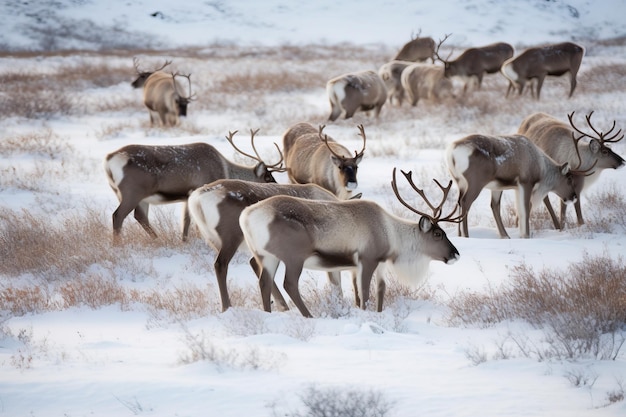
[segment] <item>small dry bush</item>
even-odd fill
[[[390,415],[394,405],[393,401],[388,400],[381,391],[372,389],[366,390],[332,387],[320,388],[315,385],[309,385],[298,396],[302,404],[300,409],[288,411],[281,410],[277,401],[268,405],[272,410],[273,416],[302,417],[328,417],[332,416],[351,417],[382,417]]]
[[[42,156],[51,159],[59,159],[75,152],[75,150],[73,146],[50,129],[45,129],[42,131],[36,131],[14,136],[10,136],[0,139],[0,153],[4,156],[9,156],[19,154],[30,154],[36,156]]]
[[[521,319],[544,331],[548,347],[532,353],[542,358],[551,357],[572,359],[590,356],[601,359],[615,359],[626,338],[623,332],[626,321],[626,267],[621,259],[616,259],[607,255],[593,256],[585,253],[581,261],[570,265],[566,271],[545,269],[537,272],[530,266],[522,264],[512,269],[510,280],[498,288],[489,288],[485,294],[471,293],[461,293],[449,301],[450,314],[449,323],[475,324],[489,326],[502,321]]]

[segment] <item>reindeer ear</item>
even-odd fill
[[[592,139],[589,143],[589,148],[591,151],[594,154],[599,152],[601,148],[600,142],[598,140],[594,139]]]
[[[432,229],[433,225],[432,220],[425,216],[420,217],[419,225],[420,229],[422,232],[427,233]]]
[[[260,178],[264,176],[267,171],[267,167],[266,166],[262,161],[255,166],[254,172],[256,176]]]
[[[342,159],[339,158],[333,155],[331,155],[330,158],[334,165],[340,168],[343,162]]]
[[[363,157],[363,155],[359,155],[355,160],[355,164],[357,164],[358,165],[361,161]]]
[[[570,166],[568,162],[567,162],[563,164],[560,169],[562,175],[566,175],[570,173],[571,169],[570,170]]]

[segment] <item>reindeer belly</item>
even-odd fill
[[[304,264],[304,268],[309,269],[328,271],[344,270],[356,267],[355,257],[353,254],[337,252],[323,252],[317,251],[305,260]]]

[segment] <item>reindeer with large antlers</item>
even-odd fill
[[[524,119],[517,132],[527,137],[553,159],[559,163],[568,162],[577,170],[592,171],[585,177],[583,190],[587,189],[598,179],[601,172],[606,169],[618,169],[625,165],[624,159],[613,151],[607,144],[619,142],[624,136],[621,129],[615,132],[616,122],[614,121],[609,131],[603,132],[594,127],[591,121],[593,111],[584,117],[591,132],[584,132],[575,125],[573,118],[575,112],[568,114],[569,125],[548,114],[542,113],[534,113]],[[553,216],[555,227],[562,229],[564,225],[567,205],[561,200],[560,215],[560,221]],[[580,199],[574,205],[579,226],[584,224]],[[546,196],[544,202],[549,212],[554,213],[550,201]]]
[[[467,212],[484,187],[491,190],[491,207],[497,226],[501,238],[509,238],[501,219],[500,204],[502,192],[508,188],[516,191],[520,238],[530,238],[529,218],[531,209],[541,203],[549,192],[553,192],[566,202],[575,202],[578,198],[578,193],[582,188],[585,172],[573,172],[567,162],[560,165],[523,135],[493,136],[473,134],[451,143],[446,150],[446,156],[448,168],[459,188],[458,204],[464,217],[459,227],[459,235],[468,237]]]
[[[165,67],[171,64],[171,61],[167,61],[158,69],[151,71],[143,71],[139,69],[138,59],[134,58],[134,66],[137,73],[137,79],[130,84],[135,88],[139,88],[143,87],[144,97],[144,103],[149,110],[151,125],[171,126],[175,126],[179,124],[179,116],[187,116],[187,105],[195,98],[191,91],[191,82],[190,78],[191,74],[169,73],[162,71]],[[184,96],[182,87],[175,77],[181,77],[186,78],[189,88],[189,94]]]
[[[325,126],[321,125],[318,129],[307,123],[298,123],[287,130],[283,136],[283,147],[286,167],[290,181],[294,183],[315,183],[335,194],[341,199],[351,199],[353,190],[358,187],[357,176],[358,165],[361,161],[365,152],[366,136],[362,125],[358,125],[359,135],[363,140],[363,149],[359,152],[355,151],[353,157],[348,149],[323,133]]]
[[[434,56],[444,64],[444,76],[447,78],[458,77],[464,81],[464,93],[468,92],[468,86],[474,83],[479,90],[481,86],[484,75],[500,72],[502,65],[505,61],[513,56],[514,50],[510,44],[503,42],[499,42],[480,47],[475,47],[467,49],[459,56],[453,60],[448,60],[451,54],[445,59],[440,57],[439,52],[440,46],[450,35],[446,35],[439,43],[434,52]]]
[[[226,138],[236,151],[258,162],[253,166],[240,165],[230,161],[211,145],[204,143],[195,143],[171,146],[128,145],[107,155],[104,162],[105,171],[111,187],[116,194],[120,203],[112,215],[114,235],[117,239],[124,220],[130,212],[134,210],[134,217],[150,236],[157,236],[149,224],[148,213],[150,204],[164,204],[184,201],[183,220],[183,241],[187,238],[190,221],[187,205],[188,196],[196,188],[219,179],[233,178],[256,182],[276,182],[271,172],[282,171],[283,156],[278,146],[274,143],[280,155],[280,161],[270,165],[264,162],[258,152],[254,143],[254,137],[258,131],[251,130],[251,142],[255,155],[244,152],[234,144],[233,138],[237,131],[229,133]]]
[[[357,291],[360,296],[360,307],[365,309],[369,298],[369,287],[374,273],[381,264],[385,264],[397,274],[398,278],[414,286],[420,285],[425,279],[429,261],[436,260],[451,264],[459,258],[460,254],[437,223],[444,221],[459,221],[460,217],[453,217],[454,211],[442,218],[442,207],[445,202],[451,183],[446,188],[441,187],[444,193],[441,203],[437,206],[430,204],[421,190],[417,193],[425,199],[433,211],[432,216],[412,207],[401,198],[396,186],[396,173],[393,169],[392,187],[401,203],[422,217],[417,223],[393,215],[374,202],[363,200],[331,201],[315,201],[283,196],[272,197],[244,209],[240,217],[240,225],[249,248],[252,252],[260,269],[258,274],[264,310],[271,311],[270,294],[276,271],[281,261],[285,266],[284,289],[305,317],[312,317],[299,292],[298,283],[303,268],[330,271],[353,269],[357,272]],[[377,311],[382,311],[386,283],[381,273],[377,273]],[[411,173],[404,173],[413,188],[419,190],[411,180]]]

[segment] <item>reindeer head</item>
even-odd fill
[[[355,151],[355,156],[351,158],[346,157],[335,152],[329,143],[329,139],[327,135],[323,134],[324,124],[319,127],[319,136],[323,143],[324,142],[331,154],[330,158],[335,166],[339,169],[344,185],[348,190],[352,190],[356,189],[358,185],[357,176],[358,165],[363,157],[366,141],[363,124],[358,126],[359,134],[363,139],[363,149],[359,152]]]
[[[237,131],[231,132],[230,131],[226,138],[236,151],[256,161],[257,161],[254,171],[257,178],[260,182],[273,183],[277,183],[273,175],[274,172],[283,172],[286,170],[283,166],[283,162],[284,158],[282,152],[277,144],[275,142],[274,144],[280,155],[280,160],[277,162],[271,165],[264,162],[257,150],[253,139],[260,129],[254,130],[250,129],[251,137],[251,144],[255,155],[252,155],[243,151],[234,144],[233,138]]]
[[[595,135],[584,132],[574,125],[573,118],[575,112],[568,114],[568,119],[573,129],[572,138],[576,146],[579,162],[579,166],[574,169],[579,169],[582,163],[582,159],[578,148],[580,140],[586,137],[590,139],[589,144],[589,149],[596,159],[593,165],[585,170],[589,171],[597,164],[599,169],[608,168],[619,168],[625,165],[624,159],[611,150],[607,143],[616,143],[623,139],[622,128],[613,134],[616,124],[615,119],[610,129],[606,132],[600,131],[593,126],[591,122],[592,110],[586,117],[587,125],[595,134]],[[577,138],[575,132],[576,132],[580,135]]]
[[[139,68],[139,60],[135,57],[133,59],[133,63],[137,76],[137,78],[130,84],[134,88],[142,88],[148,78],[154,73],[161,70],[172,63],[172,61],[166,60],[164,64],[160,68],[150,71],[144,71]]]
[[[391,186],[399,202],[411,211],[421,216],[418,224],[420,232],[429,239],[435,242],[445,241],[447,245],[435,244],[424,244],[424,251],[433,259],[441,260],[445,263],[454,263],[460,256],[457,250],[449,241],[446,234],[437,223],[442,222],[449,222],[458,223],[463,220],[463,215],[454,216],[459,206],[457,206],[446,216],[442,218],[442,209],[452,184],[451,179],[447,187],[442,186],[435,178],[433,180],[443,192],[442,199],[438,206],[433,205],[426,196],[423,190],[418,188],[414,183],[412,179],[412,171],[407,172],[401,171],[414,191],[418,193],[432,211],[432,215],[419,210],[409,204],[400,196],[397,185],[396,178],[396,168],[393,169]]]
[[[173,83],[177,96],[176,103],[177,103],[180,116],[187,116],[187,106],[191,101],[195,100],[195,94],[192,94],[191,87],[190,74],[181,74],[177,72],[172,74]],[[185,77],[188,81],[189,91],[189,95],[185,96],[179,91],[178,84],[176,81],[176,76]]]

